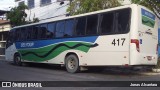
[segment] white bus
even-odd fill
[[[157,64],[158,52],[157,53],[158,47],[157,49],[158,43],[158,21],[157,17],[153,13],[153,12],[146,8],[142,6],[134,4],[103,10],[84,14],[68,17],[47,22],[26,25],[15,27],[9,32],[9,37],[7,41],[6,50],[6,60],[14,61],[15,64],[20,65],[24,62],[45,63],[56,64],[60,64],[65,66],[68,72],[73,73],[80,71],[82,67],[97,66],[141,66],[145,65],[149,66],[153,66]]]

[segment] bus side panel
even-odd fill
[[[95,37],[89,37],[64,39],[65,42],[59,42],[68,45],[70,46],[68,47],[74,47],[74,48],[74,49],[70,49],[64,46],[62,46],[58,48],[54,49],[57,50],[49,54],[46,58],[41,58],[34,55],[36,54],[31,53],[31,50],[29,50],[29,54],[28,51],[24,49],[19,50],[19,52],[23,52],[21,54],[25,56],[26,54],[26,57],[21,57],[26,61],[44,63],[63,64],[64,64],[65,56],[67,53],[72,52],[76,53],[79,59],[79,65],[82,66],[101,66],[114,65],[119,66],[129,64],[129,33],[126,34],[107,35],[106,35]],[[54,45],[62,45],[60,44],[54,44],[46,47],[37,49],[33,49],[32,52],[37,53],[37,55],[43,56],[44,55],[49,52],[49,51],[55,47]],[[93,42],[93,43],[77,42],[74,41],[78,39],[87,40],[92,40]],[[21,48],[19,47],[23,44],[21,43],[28,43],[26,42],[19,42],[18,44],[17,42],[17,47]],[[41,42],[36,41],[38,42],[29,42],[31,43],[35,43],[31,45],[33,45],[35,46]],[[52,42],[56,42],[51,40],[49,41],[45,41],[44,39],[43,43]],[[54,56],[54,54],[58,53],[60,51],[60,53],[53,58],[49,58]],[[78,47],[77,48],[77,50],[75,47],[74,46]],[[82,46],[77,46],[77,45],[81,45]],[[61,49],[62,50],[64,51],[61,52]]]
[[[93,48],[90,49],[89,52],[84,55],[79,55],[83,57],[80,58],[80,65],[85,66],[85,65],[88,66],[117,66],[128,65],[129,63],[129,57],[130,59],[129,54],[129,33],[125,34],[123,34],[109,35],[99,36],[95,43],[99,44],[98,45],[97,47]]]
[[[17,50],[14,43],[13,45],[12,45],[7,48],[6,47],[5,54],[5,59],[8,61],[13,61],[14,57],[14,55],[17,51]]]

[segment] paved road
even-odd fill
[[[92,70],[79,73],[75,74],[71,74],[66,72],[65,69],[58,66],[49,65],[43,64],[33,64],[22,66],[23,67],[13,65],[12,63],[7,62],[4,60],[0,60],[0,81],[160,81],[160,75],[141,75],[140,73],[136,73],[117,71],[106,70],[102,71]],[[106,89],[105,87],[101,88],[85,87],[77,88],[73,87],[71,88],[55,88],[53,89],[64,90],[86,90],[95,90],[99,89],[102,90]],[[145,89],[146,90],[150,90],[151,88],[112,88],[106,88],[109,90],[115,90],[134,89],[141,90]],[[52,88],[35,88],[32,90],[44,90],[44,89],[48,90],[52,89],[53,90]],[[11,88],[6,88],[4,89],[3,87],[3,90],[10,90]],[[12,90],[17,90],[17,88],[14,88],[13,87]],[[160,90],[157,88],[153,88],[151,89]],[[18,89],[22,89],[20,88],[18,88]],[[2,89],[1,87],[0,90]]]

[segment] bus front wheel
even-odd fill
[[[65,64],[66,70],[70,73],[75,73],[80,71],[79,62],[79,60],[77,56],[73,54],[69,55],[65,58]]]
[[[14,64],[20,66],[22,66],[21,58],[19,54],[15,54],[14,57]]]

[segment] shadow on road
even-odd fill
[[[133,75],[131,76],[135,75],[139,75],[143,72],[151,72],[151,69],[145,68],[135,69],[131,68],[117,67],[89,67],[91,68],[87,68],[89,69],[85,71],[81,71],[80,73],[84,73],[88,74],[86,73],[90,74],[88,73],[100,74],[115,75],[125,75],[123,76],[127,75],[125,76]],[[35,68],[49,70],[65,71],[66,71],[65,67],[63,65],[63,67],[60,65],[50,64],[34,63],[25,63],[24,62],[23,67]],[[11,61],[9,64],[17,67],[18,66],[14,65]]]
[[[23,63],[22,66],[23,67],[37,68],[43,69],[54,70],[65,70],[65,68],[63,67],[61,67],[61,65],[54,64],[50,64],[36,63]],[[14,62],[9,62],[10,65],[16,66],[18,66],[13,63]]]

